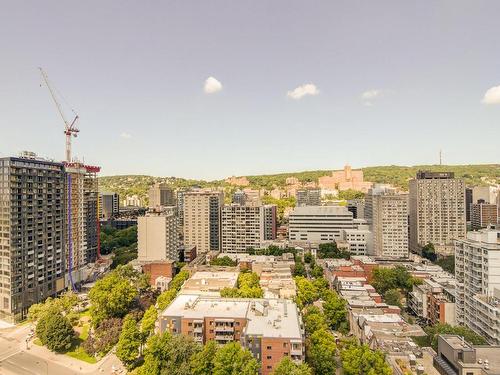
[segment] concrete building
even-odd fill
[[[331,242],[340,238],[341,229],[353,229],[353,215],[343,206],[305,206],[303,207],[296,207],[291,213],[289,217],[289,240],[294,241],[307,242],[319,244],[320,243]]]
[[[135,195],[128,196],[127,195],[123,201],[123,206],[126,207],[143,207],[142,200],[140,199],[138,195],[134,194]]]
[[[373,238],[372,233],[367,225],[361,225],[354,229],[345,229],[341,230],[340,235],[340,240],[345,241],[349,244],[349,252],[353,255],[368,255],[373,253]]]
[[[471,188],[466,187],[465,191],[466,207],[466,220],[468,224],[471,220],[471,206],[473,202],[473,189]]]
[[[179,261],[179,250],[180,246],[178,228],[178,219],[174,212],[153,212],[147,212],[146,216],[142,216],[138,218],[138,261],[155,261],[164,260]]]
[[[29,307],[65,289],[64,275],[66,259],[65,244],[65,173],[63,164],[33,157],[12,157],[0,158],[0,267],[2,271],[0,294],[0,319],[12,322],[18,322],[26,317]]]
[[[481,200],[486,203],[496,204],[499,196],[500,190],[499,186],[475,186],[472,190],[472,203],[477,203]]]
[[[246,196],[245,192],[241,190],[238,190],[234,192],[232,196],[232,203],[244,206],[246,202]]]
[[[332,171],[331,176],[323,176],[318,179],[318,184],[320,188],[325,189],[337,189],[341,191],[350,189],[365,192],[372,186],[372,182],[365,182],[364,179],[362,170],[352,170],[351,166],[346,165],[343,170],[336,171]]]
[[[500,230],[487,229],[476,232],[467,232],[467,239],[459,239],[455,241],[455,272],[457,284],[456,307],[457,323],[468,327],[483,337],[491,344],[500,345]]]
[[[410,219],[410,250],[415,253],[420,253],[422,247],[429,243],[434,244],[437,254],[449,255],[453,253],[453,239],[465,239],[466,229],[465,192],[464,180],[455,178],[453,172],[431,172],[421,171],[417,173],[416,179],[411,180],[409,186],[410,193],[409,197],[410,201],[409,207]]]
[[[498,206],[495,204],[485,203],[481,200],[479,200],[478,203],[473,203],[471,206],[471,226],[472,230],[476,230],[487,227],[491,225],[497,226],[498,222]]]
[[[437,355],[434,360],[434,365],[440,374],[449,375],[496,375],[500,374],[500,346],[474,346],[465,341],[463,337],[455,335],[438,335],[438,346]]]
[[[221,212],[224,201],[224,197],[222,191],[208,190],[196,190],[183,193],[184,242],[185,246],[189,247],[196,246],[198,254],[213,251],[221,251]]]
[[[319,189],[301,189],[296,191],[296,206],[300,207],[301,206],[320,206],[321,204],[321,190]]]
[[[260,248],[262,242],[276,239],[276,205],[267,205],[263,206],[231,204],[232,205],[225,205],[222,209],[222,253],[242,253],[246,252],[251,248]]]
[[[349,211],[353,213],[353,218],[356,219],[365,219],[365,203],[364,199],[352,199],[354,200],[349,200],[347,203],[347,207]]]
[[[371,228],[373,235],[373,255],[377,257],[394,258],[407,258],[409,255],[408,232],[408,194],[399,194],[394,188],[382,187],[375,189],[370,189],[367,195],[370,205],[370,216]]]
[[[294,302],[286,299],[238,299],[181,294],[159,315],[159,328],[160,334],[167,331],[173,334],[181,334],[193,337],[195,341],[202,343],[212,340],[219,344],[223,344],[233,341],[240,342],[242,346],[250,351],[261,364],[261,374],[270,375],[283,357],[288,356],[295,362],[300,363],[305,360],[305,340],[302,319]]]
[[[176,197],[174,192],[172,188],[169,184],[163,183],[157,183],[150,187],[148,192],[148,196],[149,200],[148,207],[153,208],[158,208],[166,206],[176,206]]]
[[[66,257],[66,269],[65,275],[66,285],[74,289],[90,275],[91,269],[90,265],[96,261],[98,254],[98,227],[99,223],[98,194],[98,186],[97,173],[101,168],[85,165],[79,162],[73,162],[64,164],[65,168],[65,187],[66,235],[65,239]],[[112,209],[116,211],[119,200],[115,196],[112,202]]]
[[[186,280],[181,289],[180,293],[183,294],[210,296],[220,296],[220,291],[225,288],[233,288],[237,287],[237,283],[239,272],[225,271],[197,271],[187,280]]]
[[[100,205],[101,215],[100,217],[107,220],[119,214],[120,200],[118,194],[113,192],[104,192],[100,194]]]

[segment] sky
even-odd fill
[[[500,1],[465,0],[377,1],[212,0],[208,1],[91,1],[2,1],[0,16],[0,156],[12,156],[25,149],[50,158],[64,159],[63,123],[36,67],[43,67],[54,87],[62,94],[63,109],[69,118],[73,107],[79,115],[80,134],[73,142],[73,154],[85,163],[102,166],[102,175],[139,174],[207,179],[217,179],[229,176],[340,168],[347,163],[354,166],[438,164],[440,148],[446,164],[500,163]]]

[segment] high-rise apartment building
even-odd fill
[[[107,220],[119,214],[119,207],[120,203],[119,194],[112,192],[102,192],[99,197],[100,201],[100,217]]]
[[[304,206],[302,207],[296,207],[289,216],[289,237],[290,241],[294,241],[316,243],[332,242],[340,238],[340,233],[342,229],[350,229],[354,228],[352,212],[349,212],[345,206]]]
[[[465,239],[466,229],[465,192],[465,185],[462,179],[454,178],[454,172],[433,172],[421,171],[417,173],[416,179],[411,180],[409,185],[410,237],[410,251],[418,253],[422,247],[429,243],[434,244],[436,251],[441,254],[452,254],[454,249],[453,244],[453,239]]]
[[[400,194],[393,188],[385,187],[377,189],[370,189],[368,196],[370,197],[371,217],[371,227],[373,235],[373,255],[378,257],[405,258],[409,256],[408,231],[408,194]]]
[[[349,211],[353,213],[353,218],[356,219],[365,219],[365,203],[364,199],[352,199],[354,200],[349,200],[347,203],[347,207]]]
[[[257,205],[246,205],[233,204],[222,207],[222,252],[229,253],[245,253],[251,248],[259,248],[262,242],[268,240],[272,240],[276,238],[276,205],[270,205],[261,206]]]
[[[0,319],[16,322],[25,318],[29,307],[63,290],[65,286],[64,278],[65,266],[65,173],[63,164],[37,158],[33,153],[28,157],[14,157],[0,158],[0,265],[2,272],[0,294]]]
[[[321,189],[301,189],[296,191],[296,205],[297,207],[304,206],[320,206],[321,204]]]
[[[198,254],[214,250],[221,251],[221,211],[224,200],[223,192],[212,190],[196,190],[184,193],[183,207],[184,219],[184,243],[186,247],[196,246]]]
[[[495,204],[484,203],[481,199],[478,203],[473,203],[471,206],[471,226],[472,230],[477,230],[481,228],[485,228],[491,225],[497,226],[498,220],[498,206]]]
[[[467,223],[471,221],[471,206],[473,202],[473,189],[471,188],[467,188],[466,186],[465,190],[466,208],[466,219]]]
[[[232,196],[232,203],[242,205],[242,206],[245,205],[246,201],[246,196],[245,192],[241,190],[238,190],[234,192]]]
[[[263,225],[263,241],[272,241],[276,239],[277,235],[277,206],[272,204],[268,204],[270,205],[265,205],[261,206],[263,211],[262,215]]]
[[[468,327],[484,338],[491,344],[500,344],[500,230],[487,229],[475,232],[467,232],[467,239],[459,239],[455,241],[455,262],[456,290],[456,315],[457,323]]]
[[[149,211],[145,216],[138,217],[138,261],[161,261],[165,260],[178,261],[180,244],[179,243],[178,218],[173,210],[164,210],[160,212]]]
[[[155,185],[151,186],[148,192],[149,204],[147,205],[151,208],[156,208],[168,206],[176,206],[176,201],[175,192],[169,184],[163,183],[156,183]]]

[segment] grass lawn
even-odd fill
[[[85,323],[82,327],[82,329],[78,337],[73,340],[72,345],[69,351],[65,353],[67,355],[73,358],[87,362],[93,364],[97,362],[96,358],[86,353],[81,344],[88,338],[90,327],[90,323]]]
[[[40,339],[39,338],[35,338],[33,342],[34,344],[39,346],[43,346],[43,345]]]

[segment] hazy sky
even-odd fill
[[[42,65],[53,83],[80,115],[80,135],[74,142],[74,154],[89,163],[101,165],[103,174],[145,174],[199,178],[218,178],[237,175],[338,168],[349,162],[354,167],[391,164],[410,165],[437,162],[440,147],[445,163],[500,163],[500,0],[386,1],[297,1],[259,0],[195,1],[35,1],[1,1],[0,29],[0,156],[13,155],[26,148],[48,157],[64,158],[63,125],[36,68]]]

